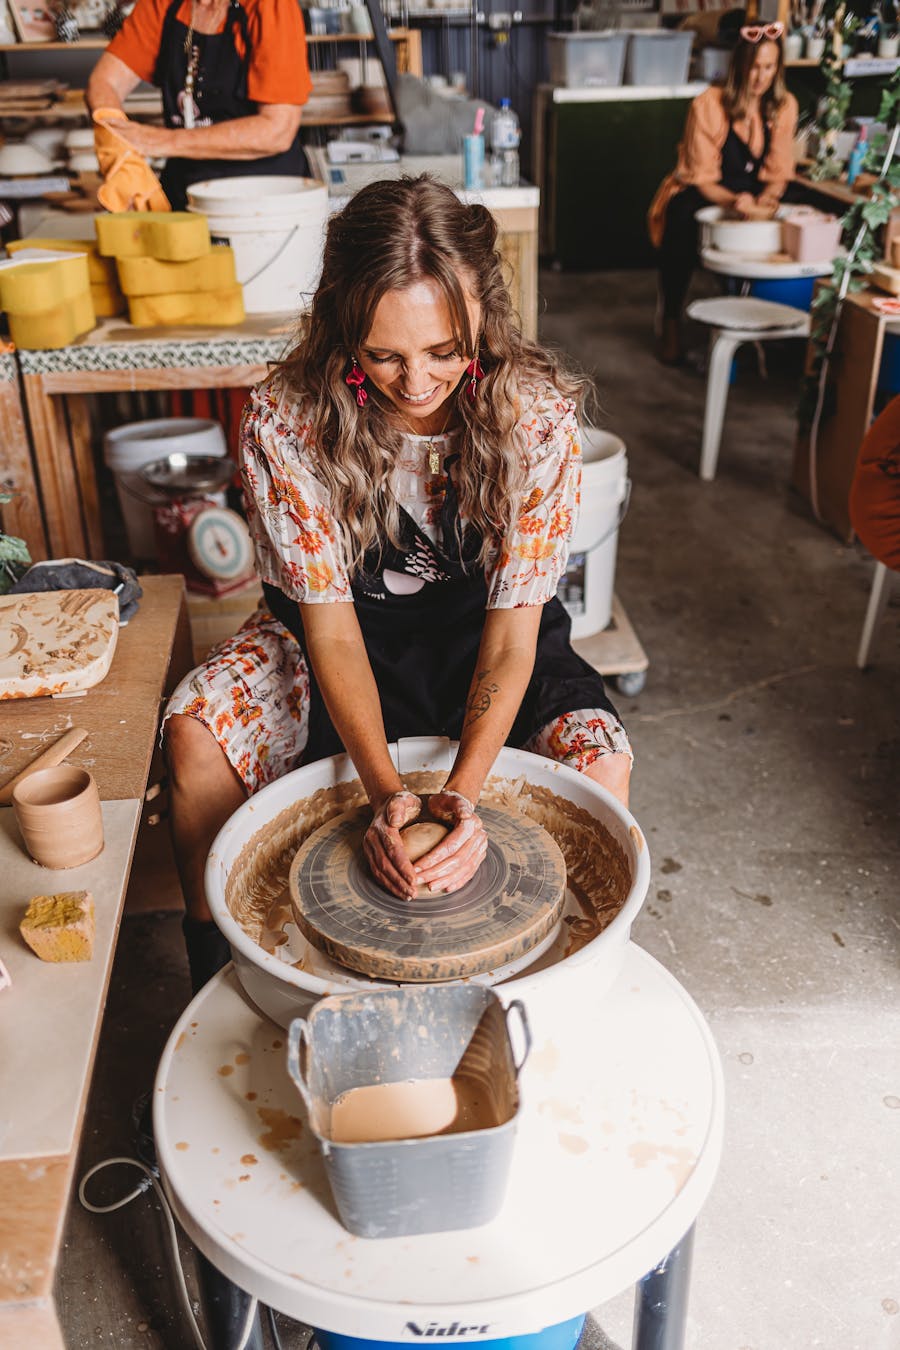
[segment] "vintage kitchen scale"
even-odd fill
[[[389,894],[370,874],[362,845],[372,812],[365,806],[333,819],[309,836],[295,855],[289,874],[291,904],[297,925],[309,943],[346,968],[377,978],[411,983],[456,980],[536,960],[556,935],[565,901],[566,865],[558,845],[539,824],[515,812],[485,806],[478,809],[488,836],[487,856],[470,882],[452,894],[425,893],[408,902]]]
[[[234,462],[226,456],[194,456],[176,452],[141,467],[137,474],[145,486],[140,499],[153,508],[154,526],[159,561],[163,571],[182,572],[189,590],[220,597],[244,586],[254,573],[253,545],[243,517],[212,499],[227,485],[234,473]]]

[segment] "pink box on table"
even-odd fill
[[[840,245],[841,223],[839,218],[821,212],[811,207],[790,208],[782,218],[782,242],[784,250],[798,262],[816,262],[832,259],[837,253]]]

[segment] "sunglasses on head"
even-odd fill
[[[775,22],[761,26],[755,25],[744,26],[740,30],[740,37],[749,43],[757,44],[763,40],[779,40],[783,35],[785,25],[781,22]]]

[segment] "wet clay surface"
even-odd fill
[[[558,846],[540,825],[517,812],[482,804],[479,811],[488,836],[487,857],[467,885],[447,895],[436,891],[407,901],[389,894],[371,877],[361,844],[371,817],[368,807],[359,807],[325,824],[304,842],[290,867],[289,882],[294,919],[306,940],[340,964],[377,978],[407,982],[455,979],[502,967],[530,953],[558,923],[565,898],[566,866]]]
[[[523,776],[514,780],[493,775],[487,782],[478,807],[494,805],[519,813],[543,826],[560,847],[566,866],[569,897],[563,917],[565,955],[570,955],[598,935],[619,914],[632,883],[626,855],[607,829],[593,815],[546,788],[528,785]],[[241,851],[230,872],[226,888],[226,902],[231,913],[250,938],[271,954],[281,956],[289,943],[285,928],[292,922],[288,875],[295,854],[311,833],[333,818],[367,802],[361,782],[356,779],[320,790],[290,806],[254,834]],[[440,772],[419,772],[404,776],[405,787],[422,795],[441,789],[445,776]],[[537,963],[560,958],[550,952]]]
[[[493,1127],[501,1123],[495,1106],[481,1083],[458,1075],[452,1078],[425,1079],[373,1084],[351,1089],[337,1097],[331,1108],[329,1136],[335,1142],[368,1142],[425,1137]]]

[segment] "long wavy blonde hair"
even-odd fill
[[[750,101],[749,84],[751,73],[761,47],[770,42],[777,50],[777,64],[772,84],[760,100],[760,109],[763,120],[771,126],[774,122],[787,96],[784,61],[784,47],[782,39],[766,39],[761,43],[751,43],[740,37],[733,51],[726,80],[722,90],[722,106],[729,121],[739,121],[746,117]]]
[[[526,468],[515,428],[526,398],[549,387],[582,406],[588,382],[562,368],[559,358],[523,337],[506,288],[494,219],[483,205],[464,206],[450,189],[425,175],[377,182],[360,190],[328,224],[321,279],[308,315],[302,319],[296,345],[275,370],[275,387],[310,410],[317,474],[329,490],[333,513],[341,525],[350,572],[358,571],[367,550],[385,539],[399,546],[400,510],[387,485],[403,441],[388,402],[369,386],[369,399],[361,409],[345,379],[352,361],[369,334],[377,306],[387,292],[406,289],[426,279],[436,283],[446,297],[458,349],[469,361],[476,353],[484,371],[475,400],[466,397],[467,375],[463,375],[453,397],[462,428],[457,479],[460,514],[482,537],[481,562],[512,526],[521,511]],[[466,291],[481,304],[481,333],[471,332],[465,303]]]

